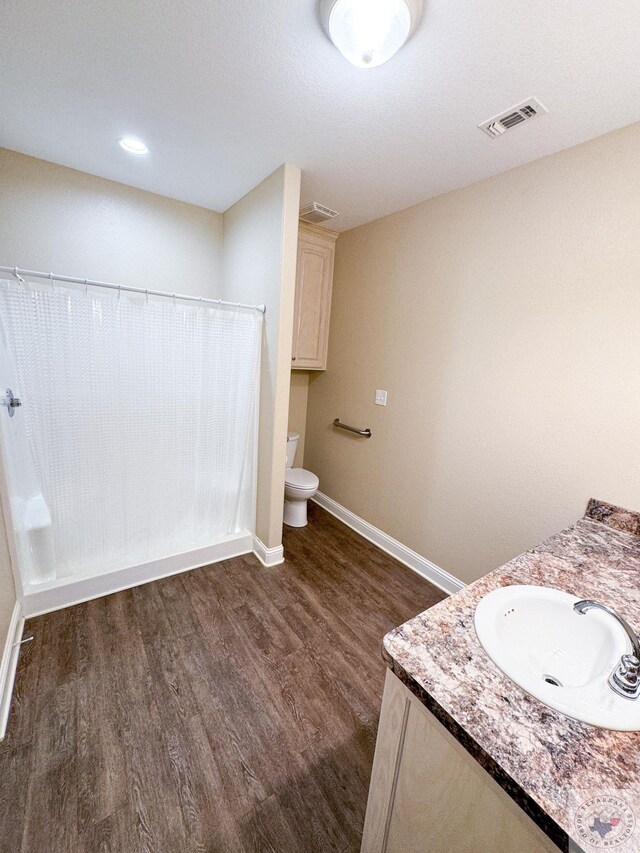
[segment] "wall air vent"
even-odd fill
[[[313,224],[316,224],[333,218],[340,214],[333,210],[316,202],[313,202],[301,208],[299,214],[300,219]]]
[[[548,113],[548,111],[538,99],[534,98],[530,98],[520,104],[511,108],[503,113],[488,120],[478,125],[479,128],[491,138],[499,137],[514,127],[539,115]]]

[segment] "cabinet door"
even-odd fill
[[[334,257],[335,236],[307,232],[301,228],[299,233],[297,263],[292,357],[292,369],[325,369],[326,367]]]
[[[509,853],[559,853],[559,849],[481,766],[473,759],[453,736],[391,672],[387,671],[362,843],[361,853]],[[571,845],[568,850],[578,852]]]

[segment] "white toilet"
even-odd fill
[[[284,523],[289,526],[298,527],[307,526],[307,502],[317,491],[320,482],[316,475],[302,468],[292,468],[300,435],[292,431],[287,436],[286,464],[285,479]]]

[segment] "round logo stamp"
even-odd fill
[[[619,796],[603,794],[591,797],[583,802],[577,809],[575,813],[574,822],[579,838],[591,847],[598,849],[608,849],[619,847],[632,837],[635,827],[635,816],[629,804]]]

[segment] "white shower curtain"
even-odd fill
[[[0,280],[0,314],[19,387],[12,389],[22,402],[13,420],[22,419],[51,519],[51,566],[39,567],[34,577],[89,576],[208,545],[251,524],[256,410],[262,316],[259,312],[127,295],[115,292],[35,285]]]

